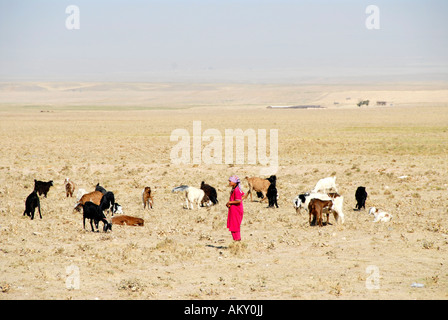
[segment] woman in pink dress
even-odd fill
[[[233,240],[237,241],[241,240],[240,230],[240,226],[243,218],[243,206],[244,194],[240,186],[240,180],[235,174],[229,178],[229,184],[232,188],[230,195],[230,198],[226,205],[229,209],[228,210],[228,214],[227,227],[232,234]]]

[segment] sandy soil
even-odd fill
[[[438,86],[397,86],[393,91],[390,87],[245,85],[129,84],[117,92],[117,84],[106,84],[89,91],[95,84],[82,84],[87,89],[79,91],[81,84],[1,84],[0,96],[0,299],[448,299],[448,199],[448,91]],[[277,172],[280,209],[267,209],[265,203],[246,200],[241,243],[234,243],[226,227],[227,212],[225,204],[229,196],[228,177],[234,173],[242,177],[259,175],[260,165],[223,164],[173,165],[169,153],[176,143],[169,140],[172,130],[182,128],[191,133],[194,120],[202,122],[202,131],[213,128],[224,134],[225,129],[279,129],[279,168]],[[82,229],[82,215],[72,211],[76,199],[66,198],[63,182],[69,176],[78,187],[91,191],[98,182],[113,193],[127,215],[145,218],[145,227],[114,226],[111,233],[93,233]],[[338,225],[330,218],[331,225],[321,227],[309,226],[307,214],[296,214],[291,202],[297,194],[311,189],[319,179],[336,174],[340,193],[344,196],[345,224]],[[218,188],[219,205],[213,207],[188,210],[183,208],[183,195],[170,193],[173,187],[183,184],[199,187],[202,180]],[[23,217],[25,197],[32,191],[34,179],[55,182],[46,199],[41,197],[43,220]],[[355,189],[365,185],[369,194],[366,206],[380,207],[394,215],[390,223],[375,223],[365,210],[355,212]],[[319,104],[329,108],[308,110],[272,110],[267,105]],[[146,185],[154,189],[155,207],[150,211],[142,209],[141,192]],[[387,106],[356,107],[357,99],[387,100]],[[413,283],[423,284],[422,288],[411,287]]]

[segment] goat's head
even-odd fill
[[[112,223],[110,223],[106,221],[104,223],[103,231],[106,232],[109,230],[112,231]]]

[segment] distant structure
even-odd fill
[[[271,109],[309,109],[324,108],[319,105],[298,105],[296,106],[269,106],[266,108]]]
[[[377,101],[376,104],[379,105],[386,105],[387,102],[385,101]]]
[[[359,107],[361,107],[363,105],[367,105],[368,106],[370,101],[368,100],[362,100],[364,101],[360,101],[357,105]]]

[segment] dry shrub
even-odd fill
[[[230,253],[236,256],[241,254],[245,252],[247,248],[247,243],[239,241],[235,241],[231,243],[228,248],[229,248]]]
[[[137,278],[133,278],[131,279],[125,279],[121,280],[118,286],[118,290],[123,290],[129,292],[142,292],[146,286],[138,279]]]

